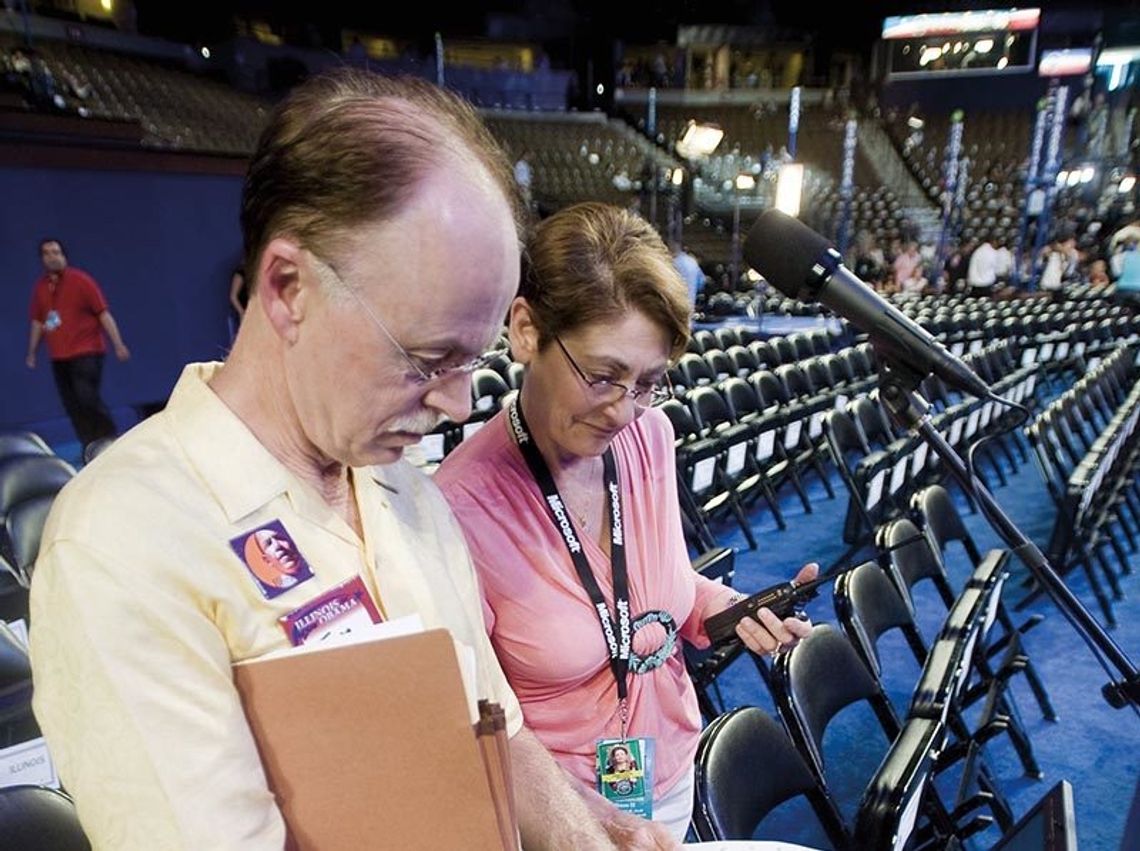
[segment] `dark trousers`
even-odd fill
[[[102,437],[115,436],[116,429],[108,410],[100,395],[100,388],[104,356],[99,354],[80,356],[72,359],[52,361],[53,373],[63,405],[79,439],[84,447]]]

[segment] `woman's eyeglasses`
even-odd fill
[[[630,397],[637,408],[644,408],[658,404],[671,397],[672,388],[666,375],[666,387],[653,384],[648,386],[638,385],[631,386],[606,378],[590,378],[576,362],[559,338],[555,336],[555,341],[570,364],[599,403],[611,404],[625,397]]]

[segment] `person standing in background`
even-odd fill
[[[231,279],[229,298],[230,303],[239,321],[244,314],[245,309],[248,302],[248,290],[243,269],[240,266],[235,268],[232,274]]]
[[[103,332],[110,338],[117,358],[124,362],[131,357],[98,283],[84,271],[68,265],[63,245],[57,238],[47,238],[40,242],[40,252],[44,273],[35,284],[29,310],[31,322],[26,364],[30,370],[36,368],[36,353],[41,339],[45,340],[52,363],[54,379],[66,412],[83,447],[99,439],[116,435],[116,428],[100,392],[105,348]]]
[[[237,331],[244,316],[249,299],[249,289],[242,265],[238,265],[234,269],[230,280],[229,303],[232,310],[227,316],[227,321],[231,345],[236,337]]]
[[[992,242],[992,236],[988,233],[982,235],[981,242],[972,254],[968,264],[967,278],[968,294],[972,296],[987,296],[993,293],[997,279],[997,254]]]
[[[529,149],[524,151],[514,165],[514,175],[525,204],[526,208],[533,211],[533,197],[532,193],[533,177],[533,168],[531,164],[532,154]]]
[[[672,245],[672,256],[674,266],[686,284],[689,296],[689,304],[695,306],[698,297],[705,285],[705,275],[698,260],[691,252],[687,251],[681,243],[674,241]]]

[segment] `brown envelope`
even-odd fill
[[[496,811],[505,804],[493,796],[481,750],[474,733],[452,639],[446,630],[438,629],[419,634],[246,663],[233,667],[234,680],[257,743],[269,784],[287,824],[291,848],[304,851],[370,851],[374,849],[445,851],[452,849],[503,851]]]

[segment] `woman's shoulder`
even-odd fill
[[[647,466],[656,466],[660,464],[665,452],[671,458],[674,451],[674,435],[672,423],[664,412],[657,408],[649,408],[619,435],[615,443],[624,447],[631,458],[635,458]]]
[[[504,468],[504,461],[511,453],[512,449],[504,423],[505,413],[500,411],[473,434],[463,441],[444,458],[432,477],[447,496],[467,485],[477,484],[489,477],[493,477]]]
[[[674,438],[672,424],[668,417],[660,408],[650,407],[634,422],[635,433],[639,434],[644,441],[666,441],[671,445]]]

